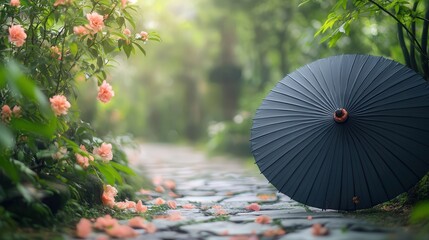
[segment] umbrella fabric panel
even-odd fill
[[[398,63],[379,57],[356,55],[344,55],[319,60],[303,67],[290,74],[280,81],[264,100],[256,113],[251,133],[252,152],[261,171],[274,186],[297,201],[316,207],[350,210],[367,208],[390,199],[413,186],[429,169],[428,139],[429,139],[429,86],[418,74]],[[350,118],[340,125],[333,120],[333,114],[337,108],[346,108]]]

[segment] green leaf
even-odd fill
[[[74,55],[76,56],[78,52],[78,46],[77,44],[73,42],[73,43],[70,44],[70,52]]]
[[[109,53],[113,52],[116,48],[116,46],[110,41],[106,41],[108,40],[102,42],[103,49],[106,54]]]
[[[7,176],[13,181],[11,182],[17,183],[20,179],[20,174],[17,167],[8,159],[1,159],[0,162],[0,170],[3,170],[3,173]]]
[[[17,64],[11,61],[7,66],[6,77],[7,77],[9,86],[13,92],[17,95],[22,97],[27,100],[33,101],[40,106],[43,113],[48,115],[53,112],[50,111],[50,106],[45,96],[42,91],[37,88],[36,84],[25,76],[19,68]]]
[[[343,9],[346,9],[347,8],[347,4],[348,0],[342,0],[342,5]]]
[[[336,46],[335,45],[339,39],[343,36],[343,33],[342,33],[338,31],[330,38],[330,40],[328,44],[329,48],[330,47]]]
[[[97,64],[98,68],[102,68],[104,64],[103,61],[102,57],[100,56],[98,56],[97,59]]]
[[[146,52],[143,47],[139,44],[134,42],[135,45],[139,48],[142,53],[146,56]]]
[[[118,183],[122,183],[123,181],[121,175],[108,163],[98,163],[94,164],[96,167],[104,177],[107,183],[111,184],[111,185],[115,184],[116,180]]]
[[[131,53],[134,49],[132,45],[133,44],[124,44],[123,47],[123,49],[128,59],[130,57]]]
[[[29,191],[21,184],[17,184],[16,187],[17,189],[27,202],[32,202],[33,199]]]
[[[31,134],[35,134],[50,139],[54,134],[56,129],[56,125],[57,121],[55,119],[51,119],[48,123],[32,122],[28,120],[21,118],[17,119],[15,118],[10,122],[10,126],[18,131],[27,132]]]
[[[116,20],[116,21],[120,27],[124,26],[125,25],[125,21],[124,17],[118,17]]]
[[[410,221],[413,223],[418,223],[422,221],[428,221],[429,219],[429,201],[425,201],[423,202],[419,202],[413,209],[410,217]]]
[[[305,4],[309,2],[310,2],[310,0],[306,0],[302,2],[297,6],[300,7]]]
[[[0,124],[0,149],[12,148],[14,145],[14,137],[12,133],[6,126],[1,123]]]
[[[120,163],[113,162],[111,161],[110,163],[114,168],[127,174],[131,176],[135,176],[136,174],[132,169],[127,166],[119,164]]]

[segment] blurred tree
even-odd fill
[[[111,132],[118,134],[130,132],[136,136],[153,141],[189,141],[196,142],[216,139],[211,146],[222,145],[229,149],[240,148],[240,153],[249,152],[248,139],[252,115],[270,89],[288,73],[301,66],[320,58],[345,53],[357,53],[389,56],[395,58],[402,55],[395,36],[396,27],[380,16],[358,19],[361,25],[350,25],[350,35],[345,35],[332,47],[319,43],[321,36],[313,38],[336,1],[332,0],[322,1],[313,0],[301,5],[302,0],[269,0],[265,1],[243,0],[184,0],[179,2],[173,0],[141,1],[143,12],[139,13],[141,20],[135,29],[158,29],[164,41],[160,44],[149,43],[145,46],[149,53],[143,63],[138,56],[131,59],[133,64],[126,65],[112,76],[112,85],[119,92],[124,92],[128,94],[119,94],[110,106],[99,106],[99,115],[110,112],[111,118],[96,118],[97,125],[106,133]],[[224,134],[214,138],[214,134]],[[121,108],[120,112],[112,111]]]

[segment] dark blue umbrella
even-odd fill
[[[263,101],[254,118],[251,133],[251,144],[256,163],[264,175],[279,191],[304,204],[324,209],[352,210],[368,208],[391,199],[413,187],[429,170],[429,85],[421,76],[412,70],[396,62],[380,57],[361,55],[341,55],[318,60],[300,68],[288,75],[277,84]]]

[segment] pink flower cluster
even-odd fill
[[[86,17],[89,23],[84,26],[77,26],[73,27],[73,30],[76,35],[80,36],[84,36],[88,34],[94,34],[101,31],[104,27],[104,17],[96,12],[92,12],[87,14]]]
[[[113,159],[112,146],[111,144],[103,143],[102,143],[100,147],[95,147],[93,150],[93,154],[100,156],[101,158],[104,162],[108,162]]]
[[[128,201],[115,202],[115,197],[118,193],[117,189],[110,185],[106,185],[103,192],[102,197],[102,201],[104,205],[112,207],[116,207],[120,209],[133,209],[137,212],[142,213],[146,212],[148,210],[147,206],[143,205],[142,201],[140,200],[136,202]]]
[[[91,156],[84,156],[78,153],[75,154],[76,160],[76,162],[83,168],[87,168],[89,165],[89,161],[94,161],[94,158]],[[87,153],[87,151],[84,145],[80,145],[80,149],[84,152]]]
[[[10,5],[15,7],[19,7],[20,5],[20,0],[10,0]]]
[[[103,204],[108,206],[113,207],[115,204],[115,196],[116,196],[118,192],[117,189],[110,185],[106,185],[103,192],[102,196],[101,200],[102,199]]]
[[[99,87],[98,94],[97,98],[102,102],[105,103],[109,102],[114,95],[114,92],[111,85],[109,84],[104,80],[102,84]]]
[[[96,12],[94,12],[86,15],[86,17],[89,22],[89,29],[96,33],[102,30],[104,26],[104,17]]]
[[[121,7],[124,8],[125,8],[128,1],[129,0],[121,0]]]
[[[66,5],[70,4],[74,1],[72,0],[56,0],[56,1],[53,5],[53,6]]]
[[[53,58],[57,58],[59,60],[63,59],[62,58],[62,54],[59,48],[57,47],[59,46],[51,46],[50,51],[51,49],[51,55]]]
[[[26,40],[27,36],[24,29],[23,29],[21,25],[11,25],[13,26],[9,27],[9,41],[13,44],[18,47],[21,47],[25,42],[25,38]]]
[[[111,237],[116,238],[132,238],[137,236],[139,234],[132,228],[139,228],[144,229],[148,233],[152,233],[156,232],[156,226],[152,223],[148,222],[141,217],[135,217],[129,220],[127,225],[120,225],[117,219],[113,218],[109,215],[105,215],[104,217],[98,217],[93,224],[90,220],[82,217],[76,226],[76,236],[80,238],[88,238],[92,232],[94,228],[98,230],[103,231]]]
[[[56,95],[49,99],[51,104],[51,106],[56,116],[65,115],[67,114],[68,110],[71,106],[72,105],[68,102],[66,97],[62,95]]]
[[[84,26],[76,26],[72,28],[74,29],[73,30],[76,35],[83,36],[89,34],[89,33],[88,29]]]
[[[14,106],[12,110],[11,109],[8,105],[3,105],[1,109],[1,118],[3,122],[7,123],[11,120],[12,116],[16,117],[17,118],[21,117],[21,107],[16,105]]]

